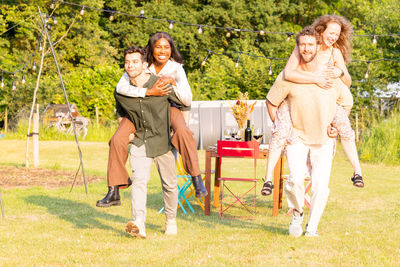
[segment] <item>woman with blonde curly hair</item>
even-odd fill
[[[320,67],[316,73],[302,71],[299,67],[300,57],[297,47],[293,51],[284,69],[284,79],[295,83],[306,84],[310,84],[314,83],[323,89],[330,89],[332,85],[332,79],[340,78],[345,85],[350,87],[351,83],[351,78],[345,64],[351,62],[351,43],[353,31],[352,27],[349,21],[342,16],[332,15],[324,15],[315,20],[312,26],[320,35],[319,43],[320,47],[317,53],[316,58]],[[261,191],[262,195],[271,195],[273,186],[272,181],[273,169],[286,143],[288,142],[292,127],[288,105],[284,101],[278,109],[274,123],[274,127],[269,149],[270,151],[264,185]],[[354,173],[351,179],[355,187],[363,187],[364,183],[362,179],[362,175],[355,142],[355,136],[348,118],[350,111],[338,105],[336,114],[331,126],[337,128],[345,152],[354,169]]]

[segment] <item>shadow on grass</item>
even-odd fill
[[[97,210],[86,203],[82,203],[66,199],[52,197],[48,196],[38,195],[33,195],[23,198],[26,202],[47,208],[48,212],[59,217],[59,218],[74,224],[76,228],[80,228],[84,229],[91,228],[96,228],[106,230],[110,230],[124,236],[128,236],[124,231],[116,229],[108,225],[102,223],[99,219],[121,223],[125,223],[129,221],[129,219],[121,216],[108,214]]]
[[[254,220],[238,219],[234,220],[230,219],[219,219],[219,212],[214,210],[220,210],[213,207],[211,202],[211,212],[210,216],[205,216],[203,211],[193,198],[189,198],[189,201],[195,212],[191,212],[187,204],[182,202],[187,214],[184,214],[181,208],[178,208],[177,215],[178,218],[189,222],[193,224],[197,224],[211,229],[216,227],[214,225],[222,225],[234,228],[238,227],[248,229],[259,229],[280,235],[288,235],[288,224],[280,224],[274,221],[272,215],[272,200],[265,203],[269,209],[268,212],[271,212],[271,222],[259,223]],[[159,188],[160,192],[158,193],[148,193],[147,198],[147,209],[155,210],[158,212],[163,206],[163,202],[161,188]],[[122,192],[123,200],[130,201],[130,195],[129,191]],[[158,190],[153,187],[148,187],[149,191]],[[288,219],[288,223],[290,219]]]

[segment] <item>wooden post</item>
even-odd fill
[[[5,112],[5,116],[4,127],[5,133],[7,133],[8,127],[8,107],[6,107]]]
[[[96,105],[95,109],[96,115],[96,124],[98,128],[99,126],[99,119],[98,112],[98,108]]]
[[[359,140],[359,136],[358,121],[358,113],[355,114],[356,128],[355,126],[356,130],[355,132],[356,136],[356,142],[360,141]]]
[[[37,109],[36,113],[33,114],[33,133],[32,131],[33,137],[32,136],[33,141],[33,156],[34,166],[35,168],[39,166],[39,104],[37,104]]]

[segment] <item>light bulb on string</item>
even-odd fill
[[[32,70],[35,71],[36,69],[36,65],[35,61],[33,61],[32,66]]]
[[[5,87],[4,86],[4,81],[3,70],[2,72],[2,77],[1,84],[1,88]]]
[[[22,78],[22,82],[21,80],[22,84],[25,84],[26,80],[25,79],[25,75],[23,71]]]
[[[114,12],[112,12],[109,18],[110,21],[113,21],[114,19]]]
[[[55,16],[52,16],[52,19],[54,23],[55,24],[59,23],[58,22]]]
[[[49,16],[47,15],[46,14],[45,23],[46,24],[47,24],[49,20]]]
[[[212,51],[208,51],[207,55],[206,56],[203,61],[202,60],[201,66],[205,66],[207,60],[211,52]]]
[[[52,25],[48,24],[47,25],[48,30],[51,30],[51,26]]]
[[[369,77],[369,66],[370,62],[367,62],[367,69],[364,77],[366,78],[364,79],[368,79]]]
[[[145,16],[144,17],[145,12],[146,11],[142,10],[141,9],[139,17],[144,18]]]
[[[377,44],[377,40],[375,35],[374,34],[372,42],[374,45]]]
[[[85,12],[85,8],[83,5],[82,8],[80,11],[80,15],[83,16]]]
[[[202,34],[203,30],[202,27],[204,26],[200,25],[198,29],[198,33],[201,34]]]
[[[16,84],[14,80],[13,79],[12,86],[12,90],[15,91],[16,89]]]
[[[265,35],[265,32],[262,30],[260,30],[259,33],[259,35],[263,35],[261,36]]]
[[[229,38],[231,36],[231,32],[229,29],[226,33],[226,37]]]
[[[240,54],[237,58],[235,65],[236,68],[238,68],[240,60]]]
[[[50,5],[50,9],[54,9],[55,7],[55,0],[53,0]]]
[[[288,43],[291,39],[291,35],[292,37],[293,33],[285,33],[287,34],[287,38],[286,40]]]
[[[174,22],[173,21],[169,21],[169,29],[172,30],[174,25]]]
[[[43,50],[41,42],[39,42],[39,51],[42,51]]]
[[[272,59],[269,66],[269,68],[268,75],[272,75],[273,71],[272,73]]]

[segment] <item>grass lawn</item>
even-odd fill
[[[210,266],[231,265],[237,266],[260,265],[383,265],[397,265],[400,261],[400,232],[398,227],[400,219],[400,167],[392,166],[362,164],[366,185],[364,189],[355,188],[350,181],[352,170],[340,148],[334,160],[330,186],[331,191],[327,207],[319,224],[319,238],[291,237],[286,233],[291,218],[286,215],[287,207],[285,197],[283,208],[276,219],[272,217],[272,197],[263,197],[258,193],[257,205],[258,213],[255,220],[219,220],[217,210],[213,207],[211,217],[204,216],[200,207],[194,203],[195,213],[186,215],[178,209],[178,236],[171,237],[163,235],[165,218],[157,212],[162,206],[162,199],[160,181],[154,168],[149,186],[146,240],[135,240],[124,232],[125,225],[131,218],[129,190],[122,190],[122,206],[107,208],[97,208],[94,203],[105,195],[106,181],[89,184],[89,195],[85,194],[84,186],[78,187],[69,192],[69,188],[47,189],[41,187],[2,189],[6,218],[0,218],[0,265],[8,266],[23,265],[192,265]],[[53,169],[65,169],[76,170],[79,163],[78,153],[74,142],[60,141],[42,141],[40,151],[41,167]],[[81,142],[86,173],[105,176],[108,151],[106,143]],[[25,161],[25,142],[20,140],[0,140],[0,165],[24,166]],[[250,164],[244,160],[238,164],[228,161],[225,171],[246,173]],[[266,162],[258,161],[259,177],[263,177]],[[201,163],[204,167],[204,152],[199,151]],[[261,187],[261,180],[257,192]]]

